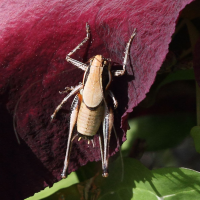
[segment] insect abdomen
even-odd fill
[[[104,110],[104,106],[103,104],[98,106],[98,107],[93,110],[91,110],[85,106],[84,102],[82,102],[80,108],[77,121],[77,130],[80,134],[88,136],[92,136],[96,134],[99,129],[101,123],[103,118]]]

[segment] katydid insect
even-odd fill
[[[101,55],[97,55],[93,57],[89,60],[89,65],[83,63],[73,59],[70,56],[74,53],[88,40],[90,36],[90,31],[89,26],[86,22],[86,36],[83,41],[66,56],[66,61],[85,71],[83,78],[83,82],[78,85],[74,87],[66,87],[64,93],[71,91],[62,101],[57,107],[54,112],[51,116],[51,120],[55,118],[57,112],[58,112],[71,96],[76,94],[71,106],[71,110],[68,139],[63,171],[61,175],[63,179],[66,177],[66,173],[69,162],[72,143],[75,138],[79,137],[78,141],[82,138],[88,140],[88,143],[92,142],[94,146],[93,139],[94,135],[98,134],[102,163],[103,177],[108,177],[108,165],[109,143],[114,121],[113,106],[109,105],[107,101],[108,96],[112,99],[115,110],[118,104],[116,99],[109,87],[112,80],[112,76],[121,76],[125,73],[128,55],[130,48],[131,42],[136,34],[136,28],[130,38],[126,46],[125,51],[125,55],[123,63],[123,70],[111,70],[111,64],[110,60],[105,58]],[[77,134],[73,135],[73,130],[76,124],[77,126]],[[103,133],[102,136],[99,133],[100,126],[102,126]]]

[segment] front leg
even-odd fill
[[[85,71],[87,69],[87,65],[81,62],[71,58],[70,56],[74,53],[79,49],[80,49],[81,46],[89,39],[90,35],[90,31],[88,23],[86,23],[86,36],[83,41],[79,44],[78,44],[76,48],[74,48],[68,55],[67,53],[66,60],[66,61],[72,64]]]
[[[130,46],[133,39],[136,34],[136,30],[135,28],[132,34],[130,39],[129,40],[129,41],[126,46],[125,50],[124,54],[125,52],[125,55],[123,63],[123,69],[121,70],[115,70],[113,74],[115,76],[120,76],[124,75],[126,68],[127,61],[130,49]]]
[[[62,107],[65,102],[67,102],[67,101],[69,98],[70,97],[75,94],[83,88],[82,82],[81,85],[80,83],[77,87],[76,85],[75,87],[63,100],[57,107],[54,112],[51,116],[51,121],[54,119],[57,113]]]

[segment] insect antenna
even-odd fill
[[[35,82],[30,85],[23,93],[18,100],[16,104],[14,109],[13,120],[13,127],[14,131],[18,144],[20,144],[20,142],[16,127],[17,127],[16,114],[17,109],[20,102],[22,98],[31,87],[35,84],[41,81],[43,79],[40,80]]]
[[[17,124],[16,115],[19,104],[21,100],[30,88],[37,83],[41,81],[41,83],[43,79],[41,79],[33,83],[26,89],[25,90],[19,98],[14,108],[13,119],[13,127],[16,139],[17,139],[18,144],[20,144],[20,140],[18,135],[19,135],[17,131]],[[52,77],[60,75],[64,73],[69,72],[74,70],[76,69],[69,69],[71,70],[66,70],[54,75],[48,77]]]

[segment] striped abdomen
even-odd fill
[[[78,115],[77,124],[77,130],[80,134],[88,136],[92,136],[96,134],[101,124],[103,118],[104,110],[104,104],[99,105],[97,108],[91,110],[87,108],[83,101],[81,103]]]

